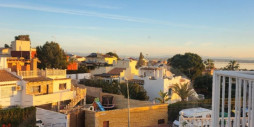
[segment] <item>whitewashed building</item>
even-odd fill
[[[180,76],[175,76],[169,71],[168,71],[166,66],[164,65],[160,66],[144,67],[139,68],[139,76],[136,76],[135,79],[142,80],[144,81],[144,89],[146,90],[149,97],[149,100],[154,101],[155,99],[160,97],[159,94],[160,91],[164,92],[168,92],[169,97],[171,98],[168,103],[172,103],[181,100],[179,96],[175,93],[174,93],[172,89],[173,85],[177,84],[181,84],[190,83],[190,80],[186,78],[184,78]]]

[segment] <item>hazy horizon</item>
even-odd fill
[[[110,0],[104,1],[96,0],[92,1],[84,0],[65,1],[55,0],[26,0],[22,1],[16,0],[8,1],[4,0],[0,0],[0,46],[7,44],[14,40],[14,36],[25,34],[30,35],[32,46],[42,45],[47,41],[57,41],[65,51],[73,53],[86,54],[97,52],[105,53],[111,51],[123,56],[138,56],[141,51],[151,57],[162,56],[170,56],[176,54],[182,54],[186,52],[192,52],[204,57],[223,58],[254,59],[254,56],[252,52],[254,45],[253,41],[254,15],[253,1],[238,1],[234,0],[230,1],[190,1],[186,0],[182,1],[176,1],[160,0],[162,1],[147,0],[133,1],[135,0],[125,1]]]

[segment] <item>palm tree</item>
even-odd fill
[[[180,95],[181,101],[185,101],[187,98],[188,97],[193,96],[194,92],[192,88],[189,88],[189,84],[187,83],[183,83],[185,84],[175,84],[173,87],[173,92],[177,94],[179,97]]]
[[[239,63],[235,60],[231,60],[231,62],[230,60],[228,64],[225,68],[225,70],[238,70],[240,68]]]
[[[160,90],[159,94],[160,96],[160,98],[154,98],[157,100],[162,104],[163,104],[169,100],[170,98],[169,99],[168,94],[166,91],[165,93]]]
[[[214,63],[215,62],[211,59],[208,59],[205,61],[204,62],[206,69],[206,70],[210,70],[215,68]]]

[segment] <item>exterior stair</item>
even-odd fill
[[[84,89],[77,87],[72,86],[72,89],[76,91],[76,97],[70,100],[72,101],[67,105],[65,106],[63,112],[67,112],[71,110],[72,108],[76,106],[78,102],[80,102],[83,98],[84,100],[84,98],[86,95],[86,89]]]

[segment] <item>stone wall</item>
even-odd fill
[[[114,102],[117,109],[121,109],[129,107],[128,106],[128,99],[123,96],[124,95],[119,95],[107,93],[101,93],[101,97],[104,95],[110,95],[114,96]],[[152,102],[148,101],[142,101],[138,100],[130,99],[130,107],[137,107],[148,106],[152,105]],[[99,99],[102,100],[102,98]]]
[[[87,94],[88,96],[97,97],[99,98],[102,92],[102,88],[92,87],[87,86],[83,85],[77,85],[82,88],[86,88],[87,90]]]
[[[159,126],[158,121],[160,120],[164,121],[164,124],[167,124],[168,121],[167,104],[162,104],[164,105],[154,105],[142,107],[131,108],[130,111],[130,126],[135,127],[136,127]],[[107,111],[99,112],[89,111],[85,110],[85,127],[102,127],[104,122],[109,122],[109,126],[112,127],[127,127],[128,125],[128,109],[126,108],[124,109],[119,109]]]

